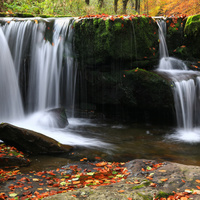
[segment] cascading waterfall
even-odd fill
[[[199,114],[200,112],[200,73],[192,70],[188,70],[184,62],[178,59],[169,57],[168,51],[165,38],[166,34],[165,29],[166,31],[166,22],[163,20],[159,20],[158,23],[159,31],[160,47],[160,61],[158,69],[158,73],[165,73],[172,80],[173,84],[174,101],[176,113],[178,128],[175,134],[169,136],[169,138],[191,142],[196,142],[200,141],[200,130],[198,130],[200,126]]]
[[[72,39],[70,33],[71,35],[72,28],[70,24],[71,18],[63,20],[55,20],[54,25],[54,29],[52,39],[52,43],[48,42],[44,39],[45,23],[43,22],[34,25],[37,27],[35,27],[33,36],[34,38],[31,51],[31,60],[29,88],[28,101],[29,102],[28,107],[29,112],[44,110],[48,108],[52,108],[59,107],[61,103],[61,92],[66,91],[66,98],[64,98],[66,101],[67,107],[73,104],[73,94],[75,89],[76,73],[76,66],[72,54],[70,44]],[[63,78],[66,82],[62,83],[62,76],[64,72],[64,78]],[[60,86],[67,86],[61,91]],[[66,71],[63,67],[63,62],[65,63]],[[65,61],[62,60],[64,57]]]
[[[73,55],[73,51],[72,47],[73,43],[72,30],[73,32],[72,26],[73,18],[66,18],[62,19],[57,19],[50,21],[45,21],[40,19],[20,20],[13,20],[7,19],[6,23],[0,27],[3,29],[2,36],[6,38],[12,57],[6,60],[12,60],[17,77],[17,81],[25,87],[26,93],[24,99],[24,104],[26,104],[25,112],[30,114],[34,112],[41,111],[48,109],[55,108],[63,106],[72,109],[74,106],[74,99],[76,76],[77,67],[76,66],[76,62]],[[24,66],[24,62],[28,57],[29,66]],[[49,38],[45,38],[46,30],[49,30]],[[50,23],[53,23],[53,31],[48,27]],[[27,76],[25,80],[24,76]],[[65,99],[62,102],[61,99]],[[1,119],[4,119],[3,115]]]
[[[4,34],[0,26],[0,41],[1,45],[0,52],[0,122],[7,121],[9,122],[18,119],[23,118],[24,114],[23,109],[21,97],[16,72],[12,58],[8,44]]]
[[[185,63],[180,60],[169,56],[168,50],[166,42],[166,22],[163,20],[162,20],[157,21],[157,22],[159,29],[159,39],[160,43],[159,44],[159,48],[160,60],[158,70],[171,70],[175,69],[182,70],[187,70],[187,65],[186,67]]]
[[[40,18],[26,19],[20,19],[4,18],[0,20],[0,44],[1,42],[0,54],[0,122],[10,122],[15,125],[39,132],[55,139],[59,142],[64,144],[94,146],[108,147],[106,143],[102,142],[97,139],[87,138],[73,132],[73,126],[82,126],[84,123],[73,118],[68,118],[70,125],[69,127],[62,128],[51,127],[55,120],[49,109],[60,107],[71,109],[72,117],[74,112],[77,66],[75,57],[73,51],[73,18],[51,19],[45,20]]]

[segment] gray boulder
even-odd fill
[[[4,141],[7,145],[9,145],[13,146],[22,151],[27,153],[36,155],[39,154],[52,154],[65,153],[69,152],[72,148],[72,146],[60,144],[59,142],[51,138],[37,132],[22,128],[9,124],[5,123],[1,123],[3,124],[0,124],[0,140]]]

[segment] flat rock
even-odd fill
[[[137,159],[127,163],[125,165],[131,174],[128,177],[128,178],[117,183],[105,186],[100,186],[95,189],[88,187],[83,188],[72,191],[65,193],[47,197],[44,199],[53,200],[73,200],[75,195],[77,199],[100,200],[104,199],[113,200],[126,200],[129,198],[135,200],[154,199],[155,196],[159,194],[160,191],[164,192],[167,194],[172,193],[174,190],[176,193],[183,192],[188,189],[197,193],[195,195],[191,193],[190,198],[196,200],[200,200],[200,190],[197,190],[198,182],[195,181],[200,179],[200,166],[190,166],[176,163],[168,162],[163,163],[163,165],[155,170],[147,172],[141,171],[142,168],[146,169],[150,165],[157,162],[150,160],[145,160]],[[146,178],[152,173],[152,181]],[[157,187],[152,187],[150,183],[155,183]],[[162,179],[166,179],[166,181],[161,181]]]
[[[37,132],[22,128],[21,128],[7,123],[4,123],[0,124],[0,140],[4,141],[7,145],[13,146],[22,151],[26,153],[33,154],[33,155],[42,154],[46,154],[65,153],[69,152],[72,148],[72,146],[59,144],[59,142],[51,138]]]

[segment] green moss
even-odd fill
[[[186,40],[186,45],[188,49],[188,51],[191,55],[190,60],[192,57],[192,59],[196,58],[199,59],[200,45],[200,14],[198,15],[196,15],[188,17],[188,19],[187,19],[184,31]]]
[[[139,185],[132,187],[133,190],[139,189],[145,187],[145,186],[146,185],[143,184]]]
[[[199,15],[189,16],[186,23],[185,28],[185,33],[186,35],[190,35],[197,36],[200,32],[200,13]]]
[[[173,195],[173,193],[166,193],[162,191],[161,190],[157,196],[156,194],[156,198],[166,198],[170,196],[171,195]]]
[[[149,195],[144,195],[140,193],[137,193],[139,196],[143,198],[143,200],[153,200],[153,197]]]
[[[116,31],[121,30],[122,26],[123,25],[119,22],[116,22],[114,25],[114,30]]]
[[[123,64],[129,67],[136,65],[135,61],[141,61],[145,58],[147,61],[146,67],[149,65],[149,60],[151,60],[158,56],[156,53],[158,48],[158,44],[157,25],[151,18],[143,17],[139,18],[134,18],[132,21],[128,19],[118,18],[113,21],[109,19],[106,20],[94,18],[95,19],[84,19],[76,23],[75,30],[75,48],[79,55],[78,59],[83,66],[92,65],[96,66],[105,65],[113,66],[118,67]]]

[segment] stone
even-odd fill
[[[71,146],[67,145],[60,144],[59,142],[51,138],[37,132],[22,128],[21,128],[7,123],[4,123],[0,124],[0,140],[4,141],[7,145],[13,146],[22,151],[26,153],[33,154],[33,155],[42,154],[55,154],[68,153],[72,148]]]

